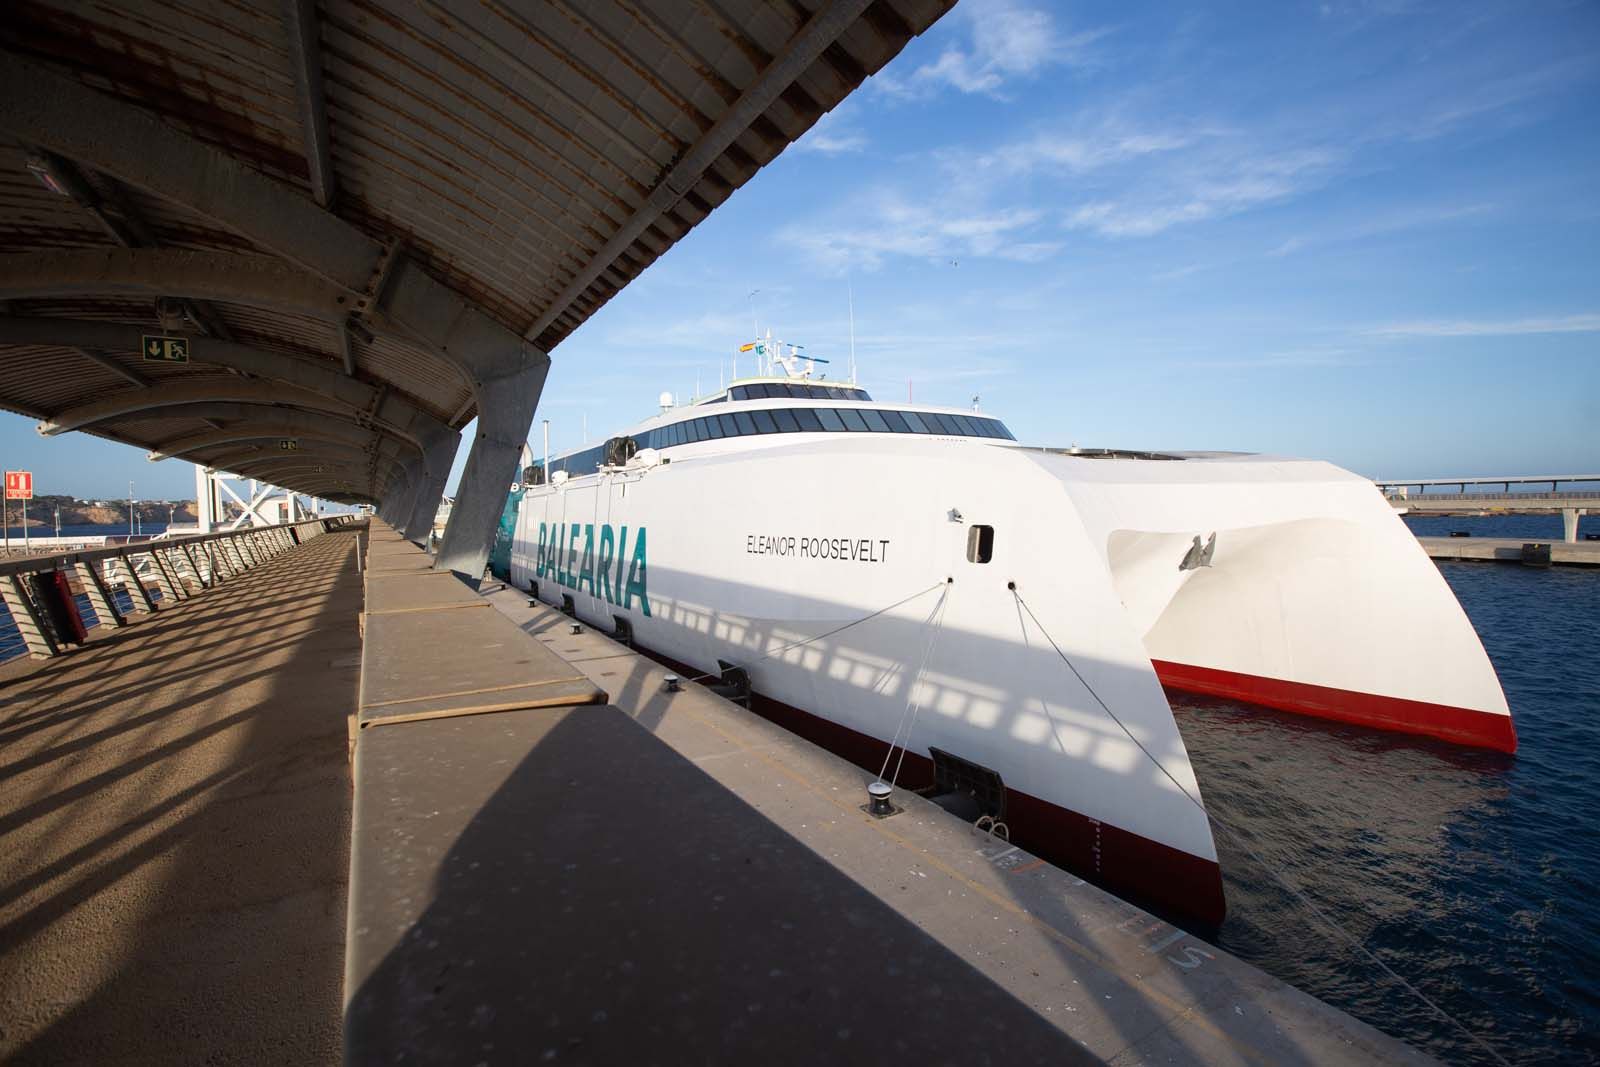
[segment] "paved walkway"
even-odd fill
[[[360,651],[357,618],[363,602],[354,531],[321,536],[224,585],[116,632],[102,633],[86,648],[54,661],[21,660],[0,667],[0,1061],[11,1063],[312,1063],[338,1060],[349,815],[346,717],[355,706]]]

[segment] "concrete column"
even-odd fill
[[[1563,519],[1564,541],[1568,543],[1576,543],[1578,539],[1579,517],[1586,513],[1587,509],[1577,508],[1564,508],[1562,512]]]
[[[90,603],[102,626],[113,628],[125,626],[127,622],[116,608],[113,596],[103,581],[98,562],[78,562],[74,566],[80,582]]]
[[[482,577],[523,449],[549,365],[542,360],[519,371],[480,384],[477,430],[434,567],[453,570],[473,582]]]

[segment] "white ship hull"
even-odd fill
[[[676,447],[670,465],[636,465],[528,489],[521,502],[511,557],[511,580],[601,628],[625,617],[640,647],[709,674],[725,659],[746,668],[770,712],[875,770],[891,740],[909,727],[909,760],[900,785],[922,784],[932,746],[999,772],[1008,790],[1007,821],[1031,849],[1110,888],[1207,921],[1221,920],[1223,900],[1210,824],[1162,683],[1499,748],[1515,745],[1504,697],[1475,633],[1436,570],[1372,485],[1327,464],[1233,456],[1164,460],[1081,458],[973,440],[902,436],[806,434]],[[973,527],[993,527],[992,557],[985,563],[968,558]],[[1216,535],[1209,559],[1180,570],[1196,539]]]

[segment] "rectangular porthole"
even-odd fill
[[[967,557],[970,562],[979,563],[988,563],[992,559],[994,539],[994,530],[992,526],[984,525],[973,525],[969,530]]]

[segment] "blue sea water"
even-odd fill
[[[1279,872],[1369,950],[1514,1064],[1600,1062],[1600,836],[1593,830],[1600,807],[1600,569],[1445,562],[1441,571],[1476,627],[1500,678],[1516,723],[1520,746],[1514,756],[1477,752],[1200,698],[1178,700],[1178,718],[1209,810],[1238,833],[1216,835],[1230,910],[1218,942],[1278,977],[1450,1063],[1491,1064],[1495,1059],[1334,935],[1271,873]],[[1440,518],[1407,518],[1412,528],[1432,536],[1467,528],[1478,536],[1559,539],[1559,516]]]

